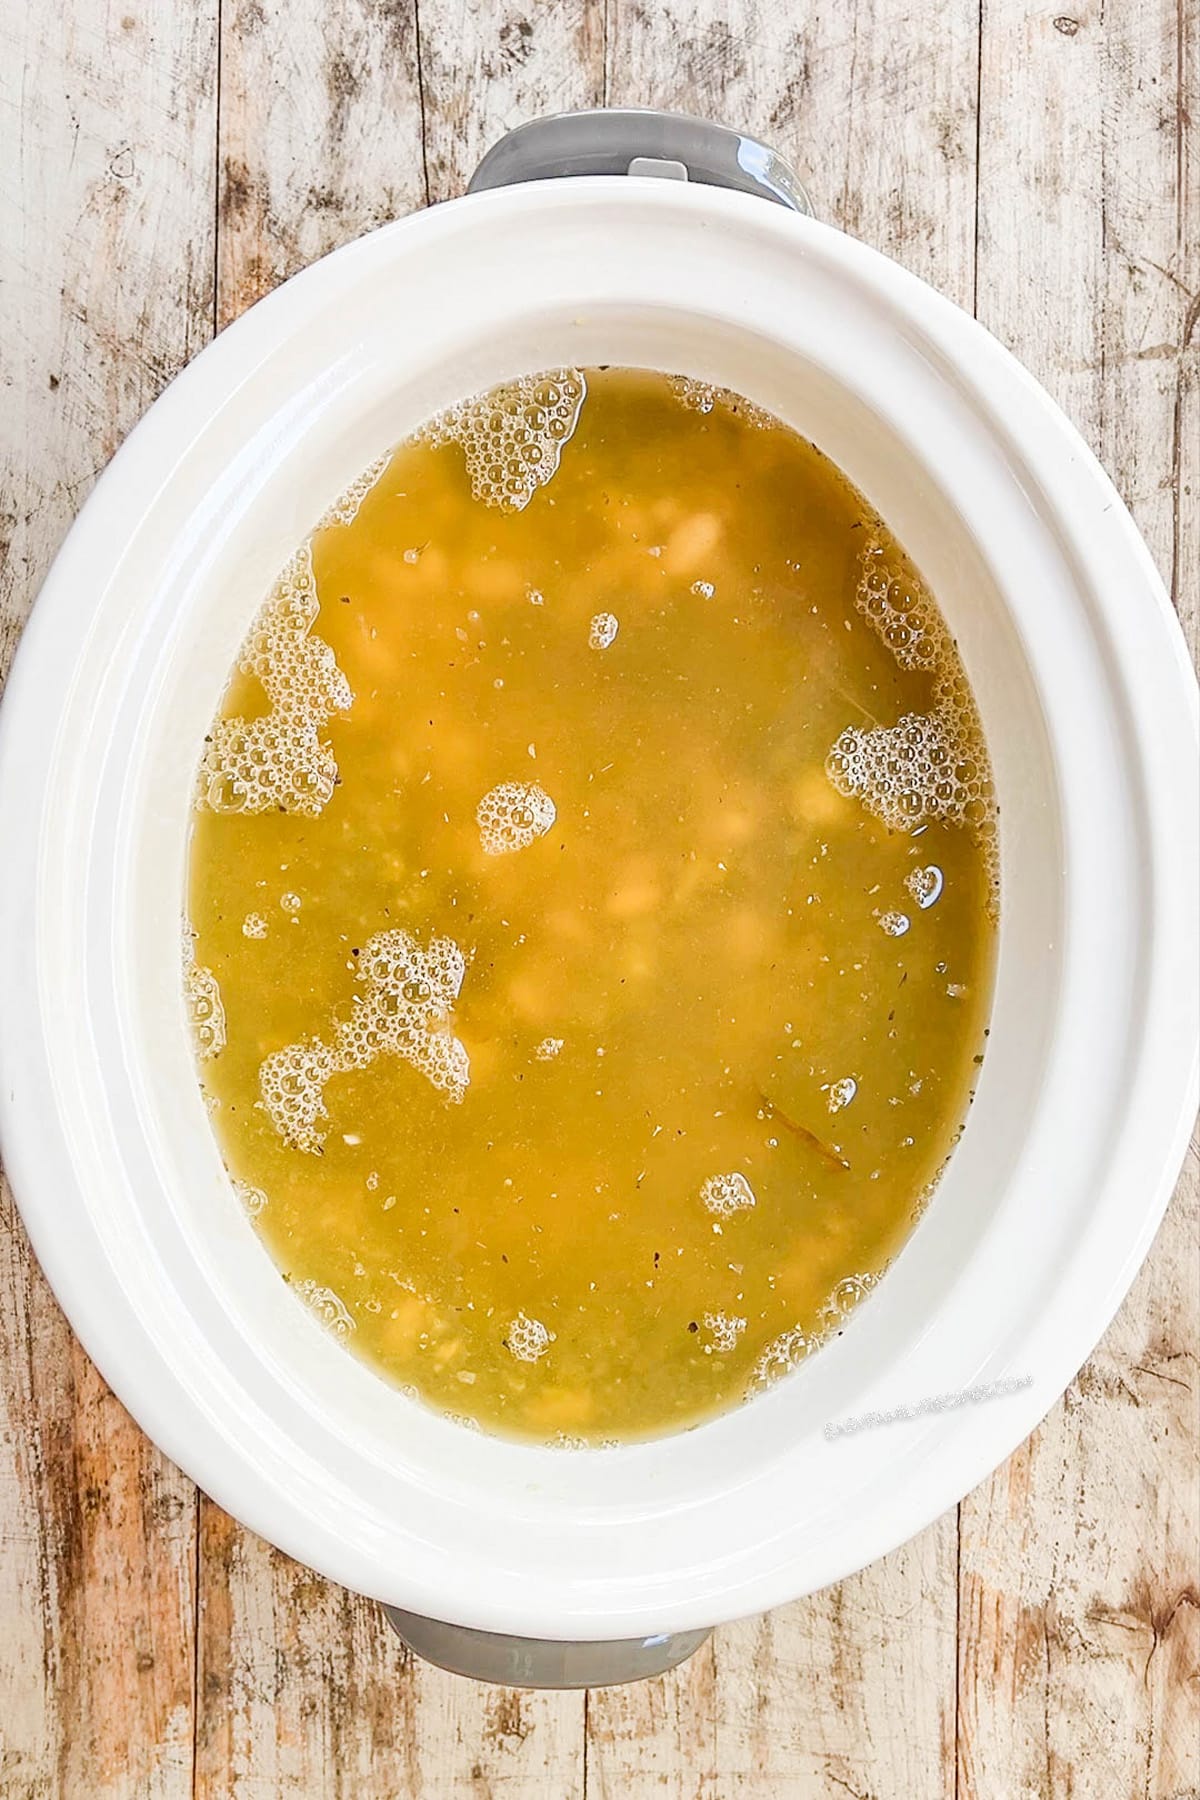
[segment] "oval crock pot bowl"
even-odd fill
[[[292,279],[218,338],[162,396],[97,483],[38,600],[0,717],[0,1102],[8,1170],[37,1254],[90,1355],[149,1435],[225,1508],[282,1548],[346,1585],[413,1611],[487,1630],[586,1640],[685,1629],[767,1608],[844,1576],[916,1532],[988,1474],[1045,1414],[1102,1333],[1147,1249],[1181,1161],[1195,1100],[1195,686],[1161,584],[1121,502],[1083,443],[1033,380],[971,319],[889,261],[833,229],[741,195],[652,180],[601,178],[541,183],[458,200],[373,233]],[[401,1395],[322,1332],[285,1285],[231,1192],[197,1087],[180,996],[180,923],[193,770],[241,637],[276,572],[340,490],[381,452],[450,400],[530,369],[599,361],[680,370],[745,392],[818,443],[879,508],[926,575],[958,639],[991,745],[1001,810],[1003,906],[990,1045],[967,1129],[932,1204],[880,1287],[833,1344],[761,1399],[690,1432],[609,1451],[562,1453],[468,1431]],[[1006,1396],[838,1437],[827,1424],[1008,1378]]]

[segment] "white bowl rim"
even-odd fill
[[[101,479],[48,577],[17,657],[0,714],[0,831],[18,852],[0,904],[0,990],[9,1002],[0,1016],[0,1131],[12,1181],[38,1257],[85,1345],[115,1390],[153,1438],[229,1510],[286,1549],[354,1588],[461,1623],[554,1636],[601,1636],[693,1626],[773,1605],[862,1564],[903,1540],[963,1495],[1023,1439],[1062,1391],[1107,1325],[1150,1243],[1182,1160],[1196,1105],[1195,913],[1195,686],[1178,624],[1134,524],[1084,442],[1043,392],[981,327],[914,277],[843,234],[736,195],[647,182],[590,178],[465,198],[385,228],[325,259],[269,297],[208,347],[139,425]],[[1136,1202],[1122,1208],[1117,1193],[1098,1195],[1095,1228],[1079,1242],[1071,1269],[1072,1306],[1037,1339],[1040,1361],[1027,1388],[999,1409],[977,1408],[919,1439],[929,1467],[861,1517],[823,1559],[804,1566],[798,1546],[784,1546],[757,1566],[695,1579],[686,1567],[654,1587],[614,1570],[609,1594],[530,1583],[528,1595],[480,1592],[398,1566],[394,1544],[345,1541],[337,1526],[270,1482],[261,1468],[230,1455],[212,1408],[151,1353],[135,1321],[121,1317],[73,1182],[60,1183],[70,1164],[62,1126],[63,1098],[42,1059],[43,1041],[59,1027],[41,1013],[27,946],[37,942],[44,809],[51,809],[64,647],[90,631],[89,597],[120,559],[121,516],[135,517],[150,472],[168,466],[193,429],[291,332],[305,330],[305,312],[482,219],[530,225],[565,208],[602,228],[637,208],[650,220],[735,229],[779,252],[822,262],[850,284],[869,289],[969,387],[990,432],[1005,436],[1031,477],[1053,495],[1088,493],[1098,538],[1079,545],[1068,512],[1051,509],[1063,535],[1086,564],[1090,599],[1118,654],[1123,708],[1144,807],[1156,936],[1147,946],[1147,998],[1116,1179],[1139,1169]]]

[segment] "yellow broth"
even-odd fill
[[[365,475],[291,564],[242,651],[201,767],[190,866],[187,984],[205,1090],[222,1153],[285,1280],[370,1365],[447,1413],[514,1436],[587,1442],[636,1438],[695,1423],[751,1394],[827,1339],[901,1246],[962,1125],[985,1034],[994,941],[992,798],[973,705],[946,629],[903,551],[838,469],[795,434],[733,395],[658,374],[608,369],[547,375],[452,412]]]

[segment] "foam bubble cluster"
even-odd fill
[[[476,814],[482,848],[487,855],[505,855],[527,847],[551,829],[557,816],[553,800],[538,784],[509,781],[498,785],[480,801]]]
[[[483,503],[511,510],[523,510],[536,491],[551,481],[559,465],[562,448],[575,431],[586,392],[585,376],[577,369],[558,369],[522,378],[450,407],[424,426],[419,438],[435,446],[457,442],[463,449],[467,473],[474,497]]]
[[[820,1309],[820,1326],[809,1333],[798,1325],[770,1341],[752,1369],[747,1388],[747,1400],[771,1387],[784,1375],[788,1375],[824,1344],[838,1327],[880,1283],[880,1276],[868,1272],[863,1274],[848,1274],[833,1290]]]
[[[384,454],[363,471],[338,498],[320,520],[318,529],[339,525],[345,526],[353,523],[366,496],[377,483],[387,466],[390,459],[389,454]]]
[[[933,705],[929,713],[907,713],[892,726],[846,728],[827,758],[826,772],[837,791],[858,799],[889,828],[908,831],[936,820],[970,827],[984,840],[994,861],[995,801],[986,752],[976,708],[950,635],[934,603],[918,582],[895,571],[879,544],[869,544],[862,556],[855,604],[905,669],[924,669],[933,675]]]
[[[310,1279],[294,1284],[294,1291],[306,1304],[321,1324],[340,1340],[345,1341],[355,1329],[355,1322],[345,1305],[333,1290]]]
[[[285,1047],[266,1058],[260,1068],[260,1089],[266,1110],[280,1136],[291,1146],[312,1153],[318,1153],[325,1135],[321,1122],[328,1117],[324,1104],[324,1087],[336,1070],[333,1051],[318,1039],[311,1038]]]
[[[845,1077],[831,1084],[827,1099],[828,1109],[831,1114],[838,1112],[851,1103],[857,1092],[857,1081],[852,1077]]]
[[[751,1373],[747,1389],[747,1398],[764,1391],[793,1370],[819,1347],[825,1339],[821,1333],[807,1333],[797,1326],[781,1334],[769,1343],[760,1354]]]
[[[879,1276],[869,1272],[849,1276],[838,1282],[821,1309],[821,1316],[835,1323],[848,1317],[867,1295],[879,1285]]]
[[[189,959],[185,967],[185,1001],[197,1054],[206,1059],[219,1055],[226,1045],[226,1018],[218,982],[210,969],[198,966]]]
[[[718,1216],[726,1216],[754,1207],[756,1203],[756,1197],[747,1178],[741,1172],[731,1172],[710,1177],[703,1183],[699,1196],[707,1210]]]
[[[246,1182],[239,1181],[234,1183],[234,1191],[248,1215],[252,1218],[259,1216],[268,1204],[268,1197],[263,1190]]]
[[[905,669],[935,669],[953,655],[941,617],[915,581],[893,569],[882,546],[872,542],[861,555],[861,572],[855,595],[856,605]]]
[[[618,634],[619,622],[616,616],[610,612],[600,612],[591,619],[589,630],[589,646],[595,649],[604,649],[610,646]]]
[[[270,712],[257,718],[223,717],[215,721],[200,769],[200,802],[219,812],[258,813],[274,810],[316,816],[332,796],[337,778],[337,761],[318,733],[334,714],[348,709],[354,697],[329,645],[309,633],[319,608],[310,547],[304,546],[288,564],[256,618],[239,654],[238,669],[258,678],[270,702]]]
[[[912,869],[905,880],[906,888],[921,910],[925,910],[935,904],[943,891],[944,879],[941,869],[935,864]]]
[[[538,1361],[547,1351],[553,1335],[541,1321],[530,1317],[521,1310],[509,1326],[504,1342],[513,1357],[520,1361],[532,1363]]]
[[[704,1347],[707,1353],[726,1354],[733,1351],[746,1327],[747,1321],[745,1317],[733,1316],[720,1311],[704,1313],[703,1325],[711,1337],[711,1344]]]
[[[773,1339],[761,1353],[753,1369],[747,1391],[747,1398],[764,1391],[793,1370],[823,1345],[868,1294],[878,1286],[881,1277],[869,1271],[849,1276],[838,1282],[820,1309],[819,1317],[821,1322],[816,1330],[807,1332],[797,1326]]]
[[[841,734],[827,759],[826,772],[839,793],[858,798],[889,828],[906,831],[933,821],[970,825],[981,832],[991,827],[993,812],[991,785],[981,748],[965,740],[960,719],[938,706],[929,714],[908,713],[891,727],[850,727]]]
[[[550,1061],[557,1057],[563,1047],[564,1039],[548,1036],[541,1041],[535,1048],[534,1055],[539,1061]]]
[[[469,1057],[464,1045],[450,1030],[450,1014],[466,973],[464,956],[452,939],[434,937],[424,950],[407,931],[396,929],[376,934],[364,947],[355,972],[365,991],[355,997],[349,1018],[335,1024],[332,1043],[313,1036],[268,1055],[260,1067],[260,1089],[267,1113],[286,1144],[309,1153],[319,1153],[325,1137],[325,1086],[333,1075],[367,1067],[382,1055],[394,1055],[409,1063],[451,1102],[461,1102],[469,1082]]]
[[[729,411],[756,429],[769,429],[777,427],[780,421],[768,411],[732,390],[688,376],[675,375],[668,378],[671,388],[676,398],[689,410],[707,414],[718,408]]]

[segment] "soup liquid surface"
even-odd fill
[[[993,958],[993,822],[984,751],[955,651],[914,569],[858,493],[816,449],[735,397],[665,376],[611,369],[556,373],[451,414],[365,475],[291,564],[245,645],[205,752],[191,854],[187,984],[205,1088],[223,1155],[283,1276],[352,1350],[441,1410],[506,1434],[582,1443],[634,1438],[691,1424],[752,1394],[827,1338],[901,1245],[961,1127],[983,1042]]]

